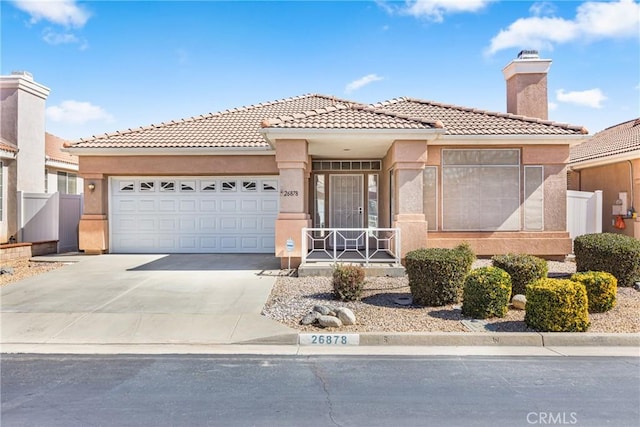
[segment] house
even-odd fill
[[[80,248],[88,253],[265,252],[281,258],[283,267],[313,260],[344,260],[385,261],[390,255],[396,262],[411,250],[423,247],[451,247],[467,241],[480,256],[515,251],[557,258],[572,252],[566,225],[566,176],[570,147],[587,139],[585,128],[547,121],[547,74],[551,61],[539,58],[536,52],[524,51],[503,70],[507,88],[507,113],[497,113],[409,98],[397,98],[371,105],[315,94],[299,96],[84,139],[69,145],[68,151],[80,157],[80,174],[85,180],[85,204],[80,226]]]
[[[630,209],[636,210],[640,209],[640,117],[610,127],[597,133],[590,139],[579,145],[572,148],[570,160],[569,185],[569,190],[586,191],[602,190],[603,205],[602,224],[603,232],[621,233],[640,239],[640,218],[628,214]],[[615,228],[616,218],[621,217],[625,225],[624,229]]]
[[[7,76],[0,76],[0,239],[0,243],[19,241],[18,192],[39,194],[60,192],[66,194],[80,194],[82,189],[81,179],[77,178],[78,166],[78,157],[62,151],[65,141],[45,131],[45,105],[50,89],[35,81],[29,72],[19,71]]]

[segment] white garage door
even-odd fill
[[[277,216],[279,195],[277,177],[219,177],[203,178],[144,177],[140,178],[111,178],[110,208],[111,252],[120,253],[273,253],[275,240],[275,220]]]

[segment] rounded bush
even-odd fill
[[[612,274],[604,272],[593,272],[582,272],[572,275],[571,280],[583,284],[587,292],[589,312],[594,313],[602,313],[611,309],[616,306],[617,284],[617,280]]]
[[[334,267],[333,274],[333,282],[334,298],[345,301],[354,301],[360,299],[364,286],[365,272],[363,267],[359,265],[343,265],[339,264]]]
[[[527,326],[541,332],[585,332],[590,325],[588,313],[588,302],[586,289],[583,284],[566,279],[556,279],[544,278],[537,281],[527,286],[526,291],[527,302],[526,306],[525,319]]]
[[[610,233],[598,233],[579,236],[574,240],[574,252],[576,259],[576,268],[577,272],[596,271],[608,272],[616,277],[619,286],[629,287],[634,285],[634,281],[640,281],[640,240],[625,235]]]
[[[509,274],[500,268],[494,267],[484,267],[471,271],[466,277],[464,286],[462,311],[463,315],[475,318],[482,319],[493,317],[504,317],[508,311],[508,304],[511,297],[511,282]]]
[[[468,246],[462,245],[452,249],[434,248],[414,250],[406,254],[405,266],[414,303],[423,306],[442,306],[447,304],[459,302],[461,297],[465,276],[470,270],[475,256]]]
[[[492,258],[493,266],[503,269],[510,275],[512,286],[512,295],[525,294],[526,286],[535,281],[546,277],[548,272],[548,267],[547,263],[544,259],[530,255],[522,254],[514,254],[510,253],[505,255],[497,255]]]

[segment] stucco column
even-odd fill
[[[82,174],[84,185],[84,206],[82,215],[79,224],[79,249],[88,254],[100,254],[105,252],[109,249],[108,212],[108,178],[101,174]],[[89,186],[94,186],[92,191]]]
[[[275,144],[276,148],[276,160],[279,171],[280,196],[279,213],[275,226],[275,255],[281,258],[281,265],[284,267],[288,265],[288,257],[291,256],[291,266],[296,267],[300,264],[302,253],[302,228],[311,226],[311,220],[308,211],[308,197],[307,193],[309,173],[309,165],[308,144],[306,140],[277,140]],[[294,243],[294,250],[288,253],[286,249],[286,243],[288,239],[292,239]]]
[[[632,205],[636,212],[636,217],[633,221],[633,235],[636,239],[640,239],[640,211],[640,190],[640,159],[636,159],[631,162],[632,163],[633,177],[633,196]]]
[[[427,247],[427,222],[424,214],[423,193],[423,172],[427,158],[427,141],[395,141],[388,154],[390,158],[390,167],[393,171],[394,188],[390,190],[395,194],[393,210],[395,214],[391,221],[393,227],[400,229],[401,245],[401,255],[403,259],[409,251]]]

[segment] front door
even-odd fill
[[[360,174],[332,174],[330,177],[330,208],[329,227],[343,229],[347,228],[364,228],[364,210],[363,189],[364,175]],[[356,249],[364,245],[364,235],[362,231],[341,231],[336,240],[337,246],[347,249]]]

